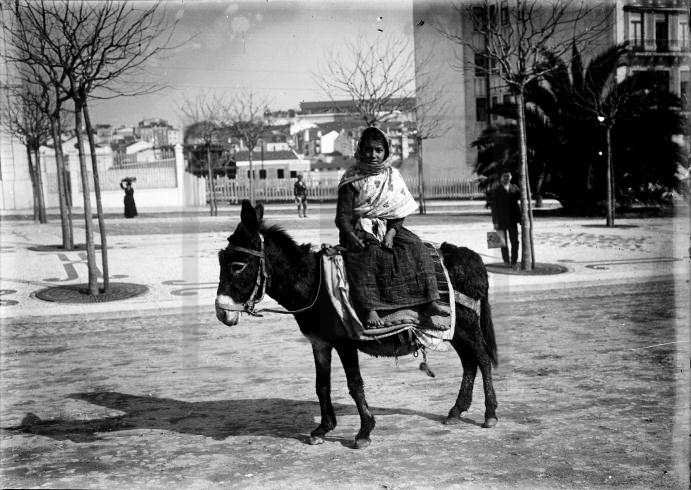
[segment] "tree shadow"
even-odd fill
[[[4,430],[48,437],[57,440],[68,440],[78,443],[100,440],[99,433],[141,429],[154,429],[203,436],[217,440],[223,440],[232,436],[255,435],[294,439],[307,444],[309,431],[316,427],[315,418],[320,413],[319,402],[273,398],[221,400],[191,402],[114,392],[72,393],[68,397],[125,413],[120,415],[88,420],[70,419],[42,420],[31,412],[26,415],[19,426],[5,428]],[[393,409],[372,407],[374,415],[396,415],[417,416],[441,423],[446,417],[409,409]],[[333,405],[337,416],[358,415],[354,404],[337,404]],[[339,442],[345,446],[352,447],[352,439],[326,436],[325,440]],[[478,425],[475,421],[464,418],[462,423]]]

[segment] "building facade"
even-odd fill
[[[689,32],[690,0],[617,0],[616,7],[615,41],[619,43],[629,41],[633,54],[630,65],[620,68],[618,75],[619,80],[634,73],[643,75],[648,84],[661,86],[681,97],[685,112],[690,112],[689,93],[691,88],[690,75],[691,46]]]
[[[449,2],[430,0],[414,0],[412,17],[416,61],[426,60],[424,66],[416,66],[416,85],[443,93],[442,111],[431,115],[441,121],[446,130],[442,135],[423,142],[423,153],[427,175],[451,175],[465,179],[474,178],[473,168],[477,157],[477,151],[472,145],[489,122],[497,123],[502,121],[488,115],[488,107],[494,104],[511,101],[511,95],[503,82],[495,75],[486,76],[485,71],[476,67],[481,64],[477,53],[481,51],[483,39],[474,29],[464,7],[473,5],[471,1],[459,3],[462,8]],[[617,75],[619,82],[633,73],[642,74],[652,84],[659,84],[680,96],[688,114],[689,108],[689,63],[691,52],[689,46],[689,0],[612,0],[605,7],[611,9],[603,34],[588,52],[594,54],[614,44],[629,41],[633,55],[626,66],[619,68]],[[442,35],[440,31],[454,33],[476,48],[471,49]],[[500,13],[510,3],[497,0]],[[421,100],[425,95],[418,92],[417,97]]]

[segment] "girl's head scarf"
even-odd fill
[[[357,167],[360,172],[366,175],[374,175],[379,173],[385,169],[388,165],[386,162],[390,153],[388,141],[384,132],[375,127],[369,127],[364,129],[359,140],[356,152],[356,157],[358,162]],[[373,165],[368,162],[363,162],[361,158],[361,153],[362,147],[366,141],[373,141],[380,142],[384,148],[384,158],[379,165]]]

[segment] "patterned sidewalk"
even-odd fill
[[[111,303],[63,304],[42,301],[34,296],[35,291],[51,286],[83,283],[87,281],[86,255],[84,251],[40,250],[40,246],[60,244],[60,222],[39,225],[25,221],[3,221],[0,225],[2,236],[0,243],[0,314],[2,318],[96,313],[106,311],[188,308],[213,304],[218,274],[217,251],[223,247],[239,218],[226,216],[201,218],[174,216],[135,220],[109,219],[109,266],[112,281],[141,284],[150,288],[145,295]],[[610,283],[643,282],[657,278],[673,276],[680,281],[687,280],[689,271],[688,248],[689,220],[681,211],[676,218],[622,219],[614,229],[603,227],[601,219],[538,218],[535,222],[534,240],[537,262],[563,265],[569,270],[565,273],[547,276],[490,274],[491,290],[494,295],[504,295],[514,290],[564,288],[591,282]],[[407,226],[426,240],[437,242],[445,241],[470,248],[481,254],[486,263],[501,262],[499,251],[486,249],[485,235],[490,228],[488,217],[482,215],[475,217],[433,216],[411,216]],[[284,226],[299,243],[309,242],[316,247],[323,243],[337,243],[337,231],[328,212],[302,220],[285,213],[268,211],[266,221]],[[83,229],[76,227],[76,243],[84,243]],[[97,259],[100,268],[100,253]]]

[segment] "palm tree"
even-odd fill
[[[625,61],[628,48],[625,43],[612,47],[597,55],[584,67],[580,53],[573,47],[569,66],[558,57],[546,52],[545,62],[551,66],[543,80],[532,82],[526,89],[527,142],[530,159],[531,186],[535,191],[536,198],[544,192],[557,198],[564,207],[579,212],[595,211],[609,193],[607,201],[612,209],[612,225],[615,182],[621,182],[619,196],[624,191],[635,194],[643,189],[673,186],[677,164],[683,159],[679,148],[670,136],[683,133],[683,118],[679,112],[680,100],[661,87],[648,88],[636,75],[617,84],[614,76],[617,68]],[[484,132],[474,144],[479,149],[476,172],[492,182],[500,170],[517,168],[516,156],[517,145],[515,124],[504,124]],[[492,111],[510,120],[517,119],[516,104],[500,104]],[[612,145],[606,145],[608,131]],[[617,157],[617,165],[613,168],[613,157]]]

